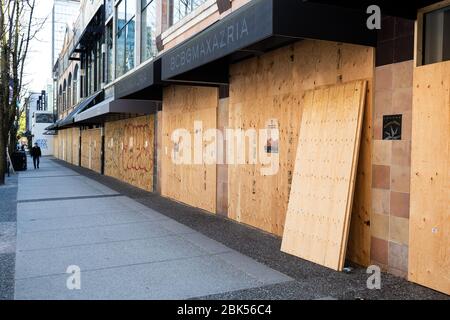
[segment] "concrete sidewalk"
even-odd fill
[[[17,244],[15,274],[15,299],[183,299],[201,297],[266,286],[291,281],[291,278],[213,240],[99,183],[54,162],[44,157],[39,170],[30,169],[20,174],[18,184],[17,225]],[[72,264],[81,268],[81,290],[69,290],[65,284],[70,275],[65,272]]]

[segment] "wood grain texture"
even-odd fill
[[[329,86],[324,88],[307,91],[302,99],[303,113],[292,185],[288,207],[285,228],[282,245],[282,251],[286,252],[336,270],[341,271],[344,265],[354,192],[366,94],[366,81],[357,81],[341,85]]]
[[[71,140],[72,144],[71,150],[72,154],[71,157],[71,161],[70,163],[76,166],[80,166],[79,162],[80,140],[80,129],[77,127],[75,127],[70,129],[71,136],[72,136]]]
[[[414,68],[412,141],[411,164],[411,193],[410,216],[409,258],[409,280],[445,293],[450,295],[450,61]]]
[[[217,178],[216,165],[210,164],[175,164],[171,158],[175,146],[171,136],[176,129],[185,129],[191,134],[191,159],[194,160],[194,121],[202,121],[203,132],[209,129],[216,129],[217,123],[218,92],[217,88],[181,86],[171,86],[164,89],[162,121],[161,189],[162,195],[173,199],[205,210],[211,213],[216,213],[216,184]],[[207,147],[205,142],[203,148]]]
[[[147,191],[153,192],[154,147],[155,119],[155,115],[146,116],[105,123],[105,174]]]
[[[94,129],[81,130],[81,166],[88,169],[92,170],[98,173],[101,173],[101,146],[102,142],[101,137],[101,128],[96,128]]]
[[[374,49],[366,47],[322,41],[304,40],[293,45],[276,50],[231,66],[229,113],[229,124],[232,129],[241,128],[245,130],[251,128],[262,129],[268,119],[278,119],[280,132],[280,169],[276,176],[261,176],[259,172],[260,166],[251,165],[229,166],[228,190],[229,194],[228,207],[228,217],[259,228],[279,236],[283,235],[287,207],[297,148],[297,143],[302,113],[301,98],[304,92],[318,87],[363,79],[368,81],[366,111],[364,118],[359,165],[356,182],[357,190],[355,195],[348,247],[348,258],[354,262],[363,265],[370,265],[370,228],[372,169],[372,121],[373,95],[372,91],[374,72]]]
[[[60,146],[59,148],[60,140],[60,136],[58,135],[54,135],[53,142],[53,156],[58,159],[60,158],[59,156],[59,152]]]

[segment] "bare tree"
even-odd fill
[[[33,23],[33,19],[36,0],[0,0],[0,185],[5,183],[6,161],[6,150],[7,146],[15,145],[15,136],[14,123],[18,114],[19,103],[23,88],[23,82],[24,68],[29,49],[30,42],[36,35],[39,30]]]

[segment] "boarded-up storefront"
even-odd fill
[[[154,137],[155,119],[154,115],[146,116],[105,123],[105,174],[112,177],[148,191],[153,191],[154,157]]]
[[[212,213],[216,213],[216,165],[204,163],[203,151],[207,149],[208,143],[202,139],[204,133],[209,129],[216,129],[217,118],[218,92],[217,88],[178,86],[172,86],[164,89],[162,123],[161,185],[162,195],[204,210]]]
[[[102,133],[100,128],[93,129],[87,129],[81,131],[81,166],[99,173],[101,172],[101,162],[102,140]]]
[[[58,135],[54,135],[53,142],[53,156],[58,159],[59,159],[59,145],[60,135],[56,134]]]
[[[71,129],[70,128],[72,146],[71,149],[72,154],[71,155],[71,159],[70,163],[76,166],[80,166],[80,156],[79,158],[80,152],[80,129],[77,127],[75,127]]]
[[[450,153],[450,61],[415,68],[414,77],[411,167],[411,191],[409,253],[409,280],[446,293],[450,295]]]
[[[72,137],[72,129],[64,129],[58,131],[57,139],[53,140],[55,141],[55,157],[61,160],[71,163],[72,157],[72,147],[71,143]]]
[[[354,261],[364,265],[369,265],[370,235],[369,225],[365,222],[370,221],[371,195],[371,152],[372,88],[374,68],[374,49],[362,46],[341,44],[331,42],[306,40],[231,66],[230,73],[229,124],[232,129],[253,129],[258,131],[274,125],[279,129],[279,140],[276,149],[272,147],[269,156],[276,156],[280,159],[277,174],[263,175],[261,169],[268,166],[258,161],[258,164],[229,165],[229,204],[228,213],[231,218],[277,235],[282,237],[293,173],[302,113],[301,99],[305,91],[327,85],[338,84],[361,79],[368,80],[368,86],[359,163],[348,250],[349,257]]]

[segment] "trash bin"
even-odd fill
[[[15,151],[11,156],[11,160],[15,171],[23,171],[27,170],[27,157],[25,152],[23,151]]]

